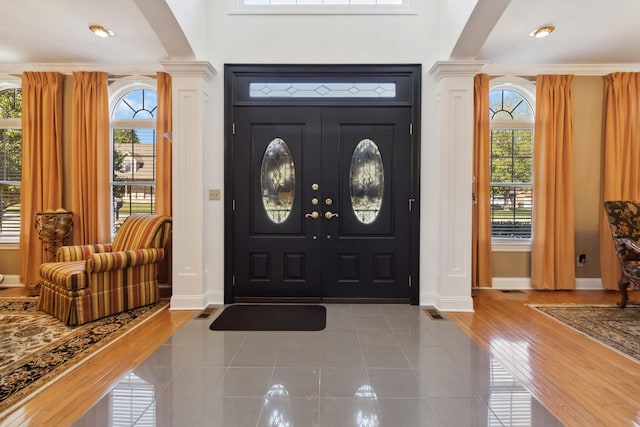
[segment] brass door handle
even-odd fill
[[[331,219],[335,217],[339,217],[339,214],[337,213],[333,213],[329,211],[327,211],[324,215],[326,219]]]
[[[305,214],[305,217],[314,219],[318,219],[320,215],[319,214],[317,211],[313,211],[313,212]]]

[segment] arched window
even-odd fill
[[[155,213],[156,149],[156,128],[157,94],[155,87],[138,84],[124,86],[113,94],[111,105],[111,139],[112,171],[111,175],[112,203],[112,222],[114,234],[125,219],[132,214]]]
[[[492,237],[500,239],[531,239],[532,209],[533,205],[532,193],[534,126],[535,122],[533,100],[529,92],[514,85],[494,86],[490,92],[491,142],[490,154],[491,210]]]
[[[18,86],[0,85],[0,241],[18,241],[20,232],[20,206],[22,139],[21,119],[22,113],[22,91]]]

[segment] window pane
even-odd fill
[[[18,239],[20,232],[20,203],[22,144],[22,130],[13,128],[0,127],[0,238]],[[21,117],[22,101],[21,88],[11,88],[0,91],[0,119],[13,119]]]
[[[126,218],[133,214],[151,214],[155,212],[155,185],[113,185],[113,211],[114,227],[113,232],[115,233]]]
[[[151,183],[155,182],[156,162],[155,129],[113,129],[113,181],[140,182]]]
[[[347,82],[341,83],[334,82],[318,83],[257,83],[250,83],[250,97],[255,98],[394,98],[396,95],[396,83],[377,82],[375,83],[351,83]]]
[[[157,92],[149,89],[138,89],[129,92],[117,101],[112,114],[112,119],[150,119],[155,117],[157,106]]]
[[[506,185],[491,185],[491,213],[492,237],[505,238],[531,238],[532,201],[531,185],[526,186]]]
[[[283,223],[289,216],[294,203],[295,185],[296,178],[295,173],[295,166],[292,154],[288,146],[285,141],[279,138],[275,138],[268,145],[263,156],[261,167],[261,188],[263,205],[268,216],[271,220],[277,224]]]
[[[0,92],[0,118],[17,118],[21,117],[22,103],[22,98],[21,89],[17,88],[10,89],[6,89]]]
[[[365,224],[369,224],[375,221],[380,211],[382,204],[384,193],[384,175],[382,158],[378,147],[375,142],[369,139],[362,139],[353,151],[350,167],[350,177],[349,177],[352,208],[358,220]]]
[[[0,183],[0,236],[14,238],[18,238],[20,233],[20,184],[12,185]]]
[[[491,176],[490,178],[492,183],[528,183],[532,182],[533,130],[529,129],[491,129]]]
[[[523,96],[513,91],[507,90],[490,91],[490,112],[492,120],[519,120],[530,121],[534,119],[533,111],[531,106]]]

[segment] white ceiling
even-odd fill
[[[161,60],[190,58],[192,51],[175,19],[162,14],[163,7],[168,11],[166,2],[157,0],[21,0],[4,2],[0,16],[0,64],[40,63],[113,64],[156,64]],[[474,13],[452,53],[453,58],[485,60],[495,64],[640,64],[640,0],[478,0]],[[89,32],[88,25],[98,22],[112,29],[117,35],[111,39],[100,39]],[[534,39],[527,36],[531,30],[543,24],[553,24],[558,29],[546,39]]]

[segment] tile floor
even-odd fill
[[[505,370],[449,319],[433,320],[419,307],[406,305],[331,305],[327,306],[327,328],[317,332],[225,332],[209,330],[209,326],[220,310],[208,318],[191,320],[149,358],[125,378],[74,425],[79,426],[232,426],[308,427],[457,426],[558,426],[562,425]]]

